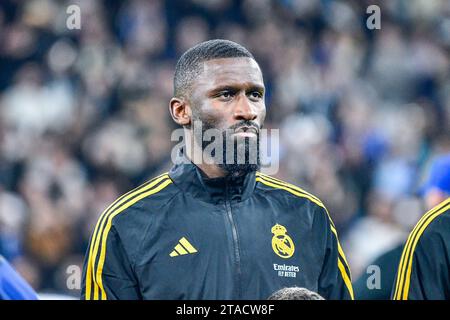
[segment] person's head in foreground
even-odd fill
[[[283,288],[273,293],[268,299],[269,300],[325,300],[324,298],[317,293],[309,290],[305,288],[295,287],[286,287],[288,288]]]
[[[429,173],[428,178],[421,190],[427,209],[431,209],[449,197],[450,197],[450,154],[447,154],[436,157],[431,164]]]
[[[264,98],[264,86],[262,73],[258,64],[251,53],[241,45],[227,40],[216,39],[201,43],[188,50],[182,55],[177,64],[174,79],[174,95],[169,104],[170,113],[174,121],[184,128],[186,145],[184,151],[187,157],[199,167],[207,176],[212,178],[230,175],[238,175],[259,169],[259,133],[264,121],[266,110]],[[216,149],[209,152],[208,148],[211,134],[220,140]]]

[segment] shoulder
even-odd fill
[[[257,188],[264,192],[267,192],[267,195],[273,195],[273,198],[288,201],[288,203],[297,207],[307,207],[311,212],[322,211],[328,213],[326,208],[322,201],[318,197],[307,191],[295,185],[259,172],[257,172],[256,175]]]
[[[437,241],[442,241],[450,245],[450,197],[424,214],[412,231],[408,239],[408,241],[413,248],[418,245],[426,244],[429,240]]]
[[[450,243],[450,232],[448,231],[450,227],[450,197],[448,199],[427,212],[422,217],[411,232],[404,247],[400,261],[395,289],[392,297],[396,300],[408,300],[409,290],[411,283],[412,272],[423,272],[428,269],[424,265],[430,266],[430,261],[432,266],[445,265],[446,263],[441,264],[440,261],[447,261],[446,250],[448,250]],[[421,265],[421,269],[413,266],[413,261],[416,265]]]
[[[91,245],[94,257],[100,248],[112,245],[115,246],[120,242],[130,256],[132,261],[136,255],[137,244],[141,242],[143,236],[148,228],[154,220],[152,218],[156,213],[160,212],[162,207],[169,202],[169,197],[176,192],[173,187],[172,181],[166,172],[150,180],[136,188],[121,196],[103,211],[98,220],[92,235]]]
[[[111,223],[116,228],[121,229],[132,225],[137,226],[142,225],[142,222],[147,221],[149,217],[163,207],[176,192],[176,188],[173,188],[173,183],[167,172],[151,179],[116,199],[108,208],[106,208],[100,217],[99,223],[103,220],[107,223]]]
[[[288,202],[288,206],[296,211],[300,210],[308,216],[311,221],[316,221],[321,227],[325,226],[326,229],[330,229],[338,239],[336,227],[328,210],[324,204],[319,198],[307,191],[295,185],[259,172],[257,172],[256,175],[257,187],[261,189],[269,192],[271,191],[276,194],[273,198],[277,198]]]

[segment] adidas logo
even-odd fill
[[[183,238],[181,238],[176,246],[175,246],[174,250],[170,253],[170,257],[175,257],[181,255],[192,254],[197,252],[197,251],[189,242],[184,236]]]

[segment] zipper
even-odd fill
[[[236,268],[236,286],[238,295],[237,299],[240,299],[242,295],[241,288],[241,263],[239,243],[238,235],[236,225],[232,213],[231,206],[231,202],[229,198],[228,189],[228,181],[226,181],[225,192],[225,205],[228,219],[231,225],[234,248],[234,252]]]

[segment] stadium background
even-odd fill
[[[365,266],[380,254],[402,242],[424,209],[417,192],[432,156],[450,151],[450,1],[440,0],[339,1],[323,0],[243,0],[100,1],[2,0],[0,4],[0,253],[12,262],[37,291],[78,296],[80,291],[67,289],[67,266],[80,265],[95,222],[101,211],[119,195],[170,167],[171,131],[176,128],[169,117],[167,105],[172,93],[172,77],[177,57],[194,44],[212,38],[225,38],[243,44],[256,56],[265,75],[267,115],[266,128],[280,128],[280,170],[276,176],[299,185],[321,198],[327,206],[335,222],[355,280],[366,271]],[[371,3],[381,6],[381,30],[368,30],[366,9]],[[72,3],[81,7],[81,30],[68,30],[66,9]]]

